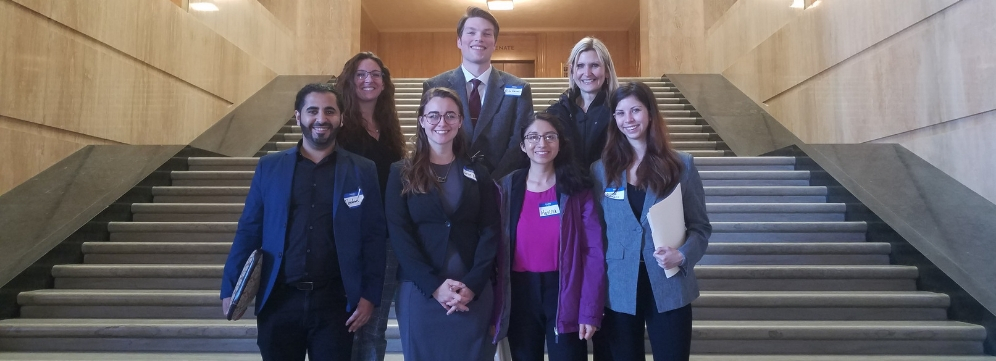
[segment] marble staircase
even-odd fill
[[[868,225],[846,219],[847,204],[828,202],[828,188],[811,185],[812,174],[800,169],[793,157],[736,157],[668,79],[641,79],[654,89],[677,148],[693,154],[704,183],[708,210],[714,231],[707,254],[696,268],[703,294],[694,304],[693,361],[759,360],[856,361],[936,360],[959,361],[996,361],[982,352],[986,331],[982,326],[948,320],[949,296],[917,290],[917,268],[890,264],[891,244],[867,238]],[[153,202],[131,204],[132,221],[108,223],[109,242],[83,242],[84,263],[54,266],[55,288],[20,293],[21,318],[0,321],[0,360],[257,360],[253,317],[233,323],[222,318],[217,288],[257,158],[189,157],[186,171],[173,171],[170,185],[153,187]],[[406,138],[412,136],[422,79],[396,79],[399,110]],[[566,79],[531,79],[535,110],[544,110],[566,87]],[[301,137],[299,128],[290,121],[260,151],[259,155],[292,147]],[[388,331],[388,360],[401,360],[397,323],[392,318]]]

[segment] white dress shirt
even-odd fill
[[[477,79],[481,81],[478,91],[480,95],[481,102],[483,107],[484,100],[488,82],[489,82],[493,67],[489,65],[488,69],[481,74]],[[466,81],[465,85],[467,90],[468,99],[473,90],[471,80],[476,78],[461,64],[461,70],[463,71]]]

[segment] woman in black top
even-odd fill
[[[377,56],[369,52],[361,52],[346,62],[336,82],[336,89],[341,94],[343,102],[342,116],[343,126],[338,135],[337,140],[344,149],[374,161],[377,167],[381,190],[383,194],[391,164],[401,159],[404,154],[405,147],[395,103],[395,86],[392,81],[389,70]]]
[[[389,71],[377,56],[369,52],[361,52],[346,62],[337,80],[336,87],[342,97],[342,118],[343,124],[336,139],[343,148],[373,161],[376,165],[381,195],[384,192],[391,164],[401,159],[404,152],[404,145],[395,104],[395,87],[391,79]],[[385,358],[386,344],[385,335],[389,313],[397,285],[396,272],[398,262],[389,243],[387,249],[385,280],[381,305],[373,314],[370,321],[357,333],[353,349],[353,361],[381,361]]]
[[[607,48],[601,41],[593,37],[586,37],[577,43],[572,50],[569,59],[569,88],[556,103],[552,104],[546,111],[560,118],[571,133],[577,158],[586,169],[592,163],[600,158],[606,141],[606,128],[612,120],[606,97],[618,87],[618,81],[612,60]]]

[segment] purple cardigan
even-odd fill
[[[589,324],[600,328],[606,296],[606,286],[603,229],[591,191],[587,189],[570,196],[558,190],[561,211],[560,250],[558,266],[560,277],[558,308],[556,323],[558,333],[579,332],[579,324]],[[508,282],[515,240],[515,231],[525,192],[526,170],[518,170],[504,177],[501,182],[503,241],[499,252],[504,254],[499,270],[504,280],[501,318],[496,339],[503,337],[506,330],[510,305],[510,292],[514,292]]]

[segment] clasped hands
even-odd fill
[[[468,304],[474,299],[475,295],[466,285],[458,281],[450,279],[446,279],[437,289],[432,295],[443,308],[447,310],[447,315],[457,312],[465,312],[469,310]]]
[[[653,255],[656,260],[658,265],[664,270],[678,268],[684,261],[684,255],[676,249],[671,247],[657,247],[654,252]]]

